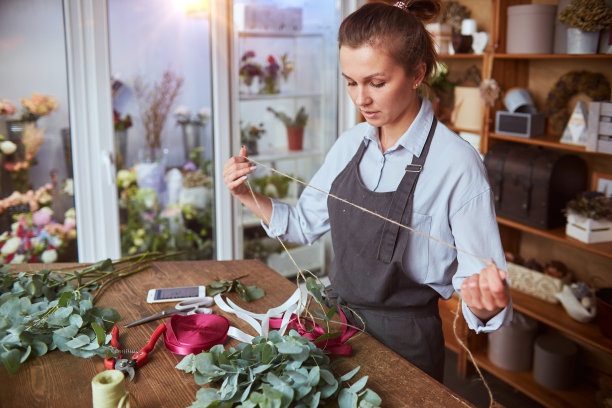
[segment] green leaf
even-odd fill
[[[324,340],[329,339],[340,337],[343,334],[340,332],[335,332],[331,333],[326,333],[320,336],[316,339],[315,338],[314,343],[317,343]]]
[[[32,349],[30,348],[32,347],[28,345],[23,354],[21,355],[20,362],[21,363],[25,362],[30,355]]]
[[[17,349],[12,349],[5,352],[0,353],[0,358],[6,369],[10,374],[15,374],[19,368],[20,362],[21,352]]]
[[[183,358],[175,367],[176,368],[183,371],[187,373],[193,373],[195,370],[195,363],[194,361],[195,355],[192,353]]]
[[[364,376],[357,381],[349,387],[349,390],[355,393],[357,393],[362,390],[365,386],[367,382],[368,378],[368,376]]]
[[[213,388],[201,388],[201,389],[197,391],[196,396],[197,400],[201,402],[206,406],[219,400],[218,395],[219,394],[217,390]]]
[[[70,325],[75,326],[78,328],[82,327],[83,325],[83,321],[82,317],[78,314],[73,314],[69,317],[69,321]]]
[[[381,406],[382,402],[382,400],[379,395],[370,389],[366,389],[361,393],[359,395],[359,399],[362,401],[366,401],[372,405],[372,406],[377,407]]]
[[[319,304],[323,303],[323,293],[324,287],[317,282],[313,277],[308,277],[306,280],[306,287],[309,293],[316,299]]]
[[[68,291],[62,293],[58,301],[58,305],[59,307],[63,307],[67,306],[68,302],[72,299],[73,295],[73,293],[72,291]]]
[[[104,344],[105,338],[105,332],[103,328],[98,324],[95,322],[91,322],[91,326],[93,330],[96,335],[97,344],[100,345]]]
[[[338,398],[338,404],[339,408],[356,408],[357,406],[358,398],[357,394],[350,391],[346,387],[340,390]]]
[[[340,377],[340,379],[342,382],[350,380],[359,370],[361,366],[357,366],[356,368],[347,373]]]
[[[90,343],[90,340],[88,336],[84,335],[80,335],[66,343],[66,346],[72,348],[79,348]]]
[[[247,301],[253,301],[265,296],[265,294],[264,290],[256,286],[246,286],[246,292],[248,296],[249,300]]]
[[[281,342],[276,345],[277,348],[280,353],[287,354],[298,354],[302,352],[304,349],[300,346],[292,343],[286,342]]]
[[[67,326],[56,330],[55,329],[53,333],[59,336],[67,338],[73,338],[78,332],[78,328],[75,326]]]
[[[37,340],[33,340],[32,345],[33,349],[36,354],[36,356],[41,356],[47,353],[48,348],[46,344],[44,342]]]
[[[270,363],[275,356],[276,355],[274,347],[268,344],[264,344],[262,349],[261,356],[261,363],[266,364]]]

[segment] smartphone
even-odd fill
[[[147,302],[150,303],[171,302],[178,301],[200,297],[204,297],[206,294],[206,286],[190,286],[188,287],[164,288],[153,289],[149,290],[147,297]]]

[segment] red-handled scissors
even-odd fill
[[[152,351],[159,337],[166,331],[166,324],[160,324],[153,333],[147,345],[137,352],[129,350],[121,350],[118,340],[118,327],[114,326],[111,332],[111,345],[121,351],[117,358],[111,357],[105,357],[105,367],[112,370],[113,369],[121,371],[127,376],[129,376],[131,381],[133,380],[135,369],[140,367],[148,361],[148,353]],[[121,352],[131,353],[130,352],[134,353],[130,359],[123,359]]]

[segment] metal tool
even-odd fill
[[[134,377],[135,369],[140,367],[148,361],[148,353],[152,351],[158,339],[166,330],[166,325],[162,323],[156,329],[152,335],[147,345],[143,347],[140,351],[134,353],[130,359],[123,358],[121,353],[120,346],[118,340],[118,327],[114,326],[111,332],[111,345],[120,351],[120,353],[117,358],[111,357],[105,357],[105,367],[112,370],[113,369],[121,371],[125,375],[130,377],[130,381],[132,381]],[[123,352],[131,352],[128,350],[123,350]]]
[[[214,302],[213,297],[200,297],[182,301],[176,305],[173,309],[168,309],[144,318],[128,323],[123,327],[128,328],[141,324],[177,314],[185,315],[198,314],[211,314],[212,310],[207,306],[212,306]]]

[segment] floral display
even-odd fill
[[[113,115],[114,129],[117,131],[126,130],[132,126],[133,125],[131,115],[127,114],[122,118],[119,112],[115,110],[113,110]]]
[[[605,219],[612,221],[612,197],[606,197],[603,193],[596,191],[588,191],[580,194],[566,204],[565,210],[566,214],[576,214],[596,220]]]
[[[261,76],[263,72],[260,64],[254,62],[255,55],[254,51],[249,50],[244,53],[240,60],[239,77],[240,81],[247,86],[252,86],[254,79]]]
[[[612,22],[612,11],[603,0],[572,0],[571,3],[562,10],[559,16],[559,20],[570,27],[577,28],[583,31],[598,31],[607,28]]]
[[[263,123],[259,123],[259,125],[255,125],[250,123],[246,123],[248,124],[241,126],[241,135],[240,142],[246,147],[247,151],[250,155],[255,155],[259,153],[258,148],[258,141],[261,137],[266,131],[263,126]]]
[[[9,101],[5,99],[0,99],[0,115],[13,115],[16,111],[16,107]]]
[[[24,147],[24,153],[23,157],[17,157],[18,155],[14,154],[17,149],[16,145],[12,154],[6,154],[6,159],[3,165],[3,169],[9,172],[13,183],[13,188],[17,191],[24,192],[31,188],[29,177],[31,167],[35,162],[35,158],[44,140],[44,129],[37,128],[34,123],[27,123],[24,125],[21,142]],[[3,147],[9,147],[8,151],[13,150],[11,145],[5,145]]]
[[[39,208],[50,205],[52,198],[51,192],[53,187],[51,183],[48,183],[34,191],[35,190],[30,190],[24,193],[15,190],[11,195],[1,200],[0,201],[0,214],[3,214],[10,207],[21,205],[28,205],[30,211],[37,211]]]
[[[490,106],[494,105],[496,100],[501,96],[501,90],[496,80],[492,78],[484,79],[481,84],[480,87],[481,96],[486,104]]]
[[[59,257],[68,250],[71,245],[73,246],[76,238],[76,224],[74,208],[68,210],[64,216],[64,223],[59,223],[53,220],[53,212],[50,207],[43,207],[38,210],[16,216],[16,221],[11,226],[11,230],[0,235],[0,264],[33,262],[52,263],[58,261]]]
[[[164,208],[160,208],[156,190],[149,188],[139,188],[137,184],[135,170],[120,170],[117,174],[117,183],[119,190],[119,201],[120,211],[125,213],[125,220],[121,226],[121,243],[122,253],[130,254],[144,253],[148,251],[165,252],[184,251],[182,259],[203,259],[212,258],[212,238],[209,236],[212,224],[212,216],[210,208],[195,208],[194,206],[173,204]],[[194,174],[190,183],[210,183],[210,178],[203,175],[200,170],[189,172]]]
[[[284,80],[287,81],[290,73],[294,70],[295,66],[294,62],[288,60],[288,54],[284,53],[281,57],[281,74]]]
[[[6,139],[3,135],[0,134],[0,152],[5,155],[10,155],[14,153],[17,149],[17,145],[11,141]]]
[[[210,120],[211,114],[211,109],[208,107],[202,107],[192,118],[192,113],[186,106],[180,106],[176,108],[174,113],[176,118],[179,125],[184,125],[191,124],[202,125],[206,124]]]
[[[263,67],[260,85],[260,94],[275,94],[280,92],[279,85],[279,77],[281,74],[281,67],[278,63],[273,55],[269,55],[267,59],[267,65]]]
[[[28,121],[36,121],[41,116],[47,116],[53,111],[57,111],[59,107],[57,99],[55,97],[48,95],[43,95],[39,93],[32,93],[29,99],[25,98],[19,98],[24,108],[23,116],[21,120]]]

